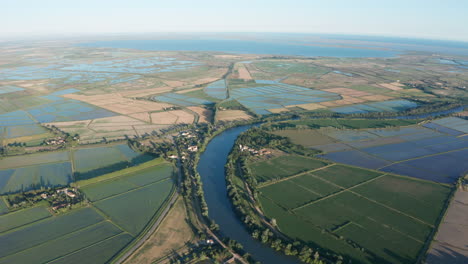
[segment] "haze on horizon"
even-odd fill
[[[468,18],[465,13],[468,9],[468,1],[446,0],[416,0],[408,1],[402,0],[386,1],[364,0],[351,1],[347,0],[320,1],[312,0],[293,0],[288,2],[277,0],[250,0],[226,1],[204,0],[199,1],[183,0],[161,1],[139,0],[130,1],[118,0],[102,0],[98,1],[88,0],[75,1],[47,0],[42,1],[30,0],[4,1],[0,13],[0,40],[15,37],[51,35],[72,35],[112,33],[195,32],[283,32],[306,33],[325,33],[392,36],[468,41]]]

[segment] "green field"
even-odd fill
[[[81,182],[86,184],[81,190],[87,197],[93,201],[93,206],[75,210],[54,216],[44,207],[32,207],[0,216],[0,263],[43,263],[47,262],[60,263],[104,263],[108,261],[130,242],[137,235],[142,231],[158,212],[171,193],[174,187],[172,179],[173,171],[173,166],[160,159],[156,159],[134,167],[108,174]]]
[[[382,172],[373,171],[364,169],[356,168],[343,165],[333,165],[333,166],[317,171],[313,172],[314,175],[320,178],[330,182],[344,188],[348,188],[355,185],[360,183],[371,179],[383,174]]]
[[[7,206],[2,198],[0,196],[0,215],[8,212],[9,211]]]
[[[329,144],[335,141],[329,137],[322,134],[316,130],[308,129],[287,129],[285,130],[274,131],[273,134],[281,136],[290,138],[294,144],[302,145],[306,147],[311,147],[316,145]]]
[[[51,216],[50,212],[46,208],[42,206],[37,206],[39,207],[34,207],[10,213],[6,215],[0,216],[0,233],[16,228],[20,227]]]
[[[95,206],[105,214],[110,217],[111,220],[133,235],[138,235],[148,223],[159,209],[172,191],[173,183],[170,179],[164,181],[150,184],[140,188],[101,200],[95,203]]]
[[[88,185],[82,188],[83,192],[87,195],[85,196],[92,201],[100,200],[105,198],[111,196],[126,192],[143,186],[149,184],[165,179],[170,178],[172,175],[173,169],[171,165],[167,164],[162,164],[152,167],[148,168],[135,172],[129,174],[116,179],[112,179],[94,184]]]
[[[275,180],[294,175],[303,172],[310,170],[316,169],[327,165],[327,163],[323,161],[308,158],[300,156],[290,155],[285,155],[262,161],[253,163],[248,165],[252,174],[256,177],[258,182],[266,182],[271,180]]]
[[[64,151],[60,151],[56,152],[50,152],[34,154],[8,157],[1,160],[0,165],[0,169],[9,169],[22,167],[42,164],[46,163],[63,162],[69,161],[69,156],[68,152]]]
[[[434,226],[444,205],[440,202],[445,200],[451,192],[451,187],[444,185],[439,185],[423,181],[415,181],[409,178],[393,176],[385,176],[355,188],[353,191],[380,203],[397,209],[407,214],[422,220]]]
[[[154,157],[139,152],[133,151],[127,144],[120,144],[112,146],[80,148],[68,151],[57,151],[40,153],[28,155],[7,157],[1,160],[0,165],[0,194],[6,194],[39,189],[44,187],[49,188],[63,186],[67,186],[78,180],[88,179],[141,164],[150,161]]]
[[[28,249],[23,251],[19,254],[15,254],[6,258],[0,259],[0,263],[44,263],[65,255],[69,254],[85,247],[90,246],[101,241],[122,233],[122,231],[114,225],[109,222],[105,221],[82,229],[76,232],[65,235],[58,238]]]
[[[60,264],[69,264],[94,263],[105,263],[109,261],[115,254],[121,250],[133,239],[131,235],[125,234],[121,234],[116,236],[92,245],[89,247],[51,262],[49,263]]]
[[[449,186],[400,176],[384,175],[379,172],[340,165],[335,165],[303,175],[267,184],[260,188],[259,201],[266,217],[275,219],[279,229],[288,236],[335,252],[359,263],[414,263],[429,236],[451,190]],[[364,252],[358,249],[365,248]]]
[[[68,234],[97,223],[104,220],[103,217],[91,208],[84,208],[73,212],[44,220],[14,231],[4,234],[0,236],[0,258],[10,255],[43,243],[47,241],[56,239]]]
[[[375,128],[379,128],[392,127],[413,125],[418,123],[422,120],[412,119],[410,120],[398,119],[336,119],[327,118],[329,119],[307,119],[303,120],[287,121],[275,123],[270,126],[277,128],[287,129],[300,127],[302,128],[306,127],[310,128],[315,129],[323,127],[333,127],[343,129],[352,129]],[[316,133],[312,130],[308,130],[314,133]],[[301,136],[304,137],[305,135]]]

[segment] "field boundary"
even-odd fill
[[[260,189],[266,187],[270,185],[274,185],[274,184],[278,183],[299,177],[309,173],[313,173],[313,172],[328,168],[337,164],[333,163],[319,168],[306,171],[283,178],[276,180],[266,182],[258,185],[258,189]]]
[[[387,175],[388,174],[383,174],[378,176],[362,182],[347,188],[345,188],[327,180],[321,178],[315,175],[311,174],[311,176],[315,178],[323,181],[341,189],[340,191],[333,193],[329,195],[307,203],[297,207],[290,209],[290,211],[294,211],[308,206],[318,202],[322,201],[340,194],[344,192],[349,191],[353,188],[366,184],[377,179]]]

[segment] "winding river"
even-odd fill
[[[253,239],[235,213],[227,194],[224,167],[227,162],[227,158],[239,134],[249,129],[253,125],[247,125],[229,129],[218,135],[211,140],[203,154],[201,155],[197,170],[201,176],[205,197],[209,210],[209,217],[215,221],[219,226],[221,233],[225,236],[235,240],[243,245],[244,250],[252,255],[255,260],[265,264],[273,264],[277,263],[286,264],[296,264],[300,262],[293,257],[289,257],[277,252],[271,248],[262,244],[260,241]]]
[[[275,263],[288,264],[293,264],[301,263],[295,258],[286,256],[276,251],[256,240],[252,238],[245,228],[243,223],[238,218],[227,195],[224,166],[227,162],[227,158],[239,134],[240,134],[255,125],[245,125],[226,130],[212,139],[204,152],[201,156],[197,167],[197,171],[201,176],[205,197],[209,210],[209,217],[215,221],[219,226],[221,233],[225,236],[235,240],[243,245],[245,251],[251,254],[254,259],[265,264]],[[405,116],[395,117],[398,119],[408,119],[434,117],[462,111],[466,105],[448,110],[412,116]]]

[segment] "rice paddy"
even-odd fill
[[[225,80],[221,80],[217,81],[208,85],[204,90],[206,94],[212,97],[223,100],[227,98],[227,85]]]
[[[321,91],[298,86],[280,83],[276,83],[273,85],[256,87],[232,89],[229,96],[235,99],[244,106],[253,112],[259,115],[272,114],[267,109],[275,109],[289,106],[337,100],[341,98],[338,94]]]
[[[468,170],[468,166],[466,162],[466,150],[468,142],[464,137],[460,137],[462,131],[453,129],[457,128],[462,130],[467,121],[449,118],[437,120],[422,126],[405,127],[394,129],[343,130],[326,130],[328,136],[350,148],[344,149],[333,149],[323,145],[314,146],[314,148],[321,149],[329,153],[320,156],[334,161],[362,167],[380,170],[443,183],[452,183]],[[431,124],[456,122],[457,126],[447,130]]]
[[[0,194],[13,193],[43,188],[48,188],[62,186],[67,186],[77,180],[91,178],[131,166],[137,165],[152,159],[152,157],[134,151],[126,145],[113,145],[113,146],[82,148],[70,151],[60,151],[47,153],[41,153],[24,156],[10,157],[3,159],[0,165]]]
[[[166,103],[183,106],[188,106],[205,105],[214,104],[214,102],[208,100],[191,97],[182,94],[172,93],[169,93],[157,96],[156,97],[155,95],[154,100]]]
[[[0,86],[0,94],[12,93],[13,92],[22,91],[25,89],[20,87],[9,85],[5,85],[7,86]]]
[[[0,216],[0,263],[31,263],[35,262],[70,263],[82,263],[84,259],[95,263],[105,263],[109,261],[139,234],[157,214],[173,190],[173,168],[169,163],[153,162],[140,167],[131,168],[131,172],[118,174],[112,177],[107,175],[101,176],[102,180],[95,179],[81,190],[90,200],[90,206],[53,216],[46,207],[40,206],[24,209]],[[121,154],[127,158],[138,158],[139,155],[119,144],[115,149],[121,149]],[[118,188],[119,185],[127,185],[128,188]]]
[[[418,257],[436,222],[451,191],[450,187],[427,181],[421,181],[406,177],[389,175],[382,172],[335,164],[305,173],[299,173],[279,181],[273,181],[268,184],[260,185],[259,201],[266,216],[271,219],[275,219],[279,229],[291,238],[318,245],[360,263],[413,263]],[[274,177],[279,168],[269,171],[269,176]],[[256,171],[252,174],[257,177]]]

